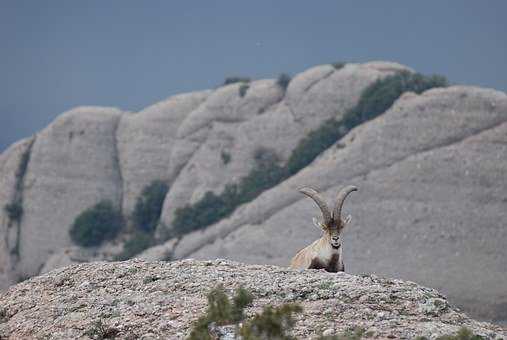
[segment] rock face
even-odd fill
[[[121,170],[118,163],[115,135],[121,112],[115,109],[91,107],[83,107],[69,111],[62,115],[52,124],[37,135],[31,151],[30,159],[24,180],[23,191],[23,215],[20,226],[19,241],[19,261],[16,269],[20,276],[29,276],[38,271],[51,253],[61,248],[71,245],[68,230],[79,213],[103,199],[110,200],[118,206],[121,201]]]
[[[172,184],[163,209],[162,222],[170,228],[176,210],[189,203],[193,203],[203,197],[206,191],[220,193],[227,184],[237,182],[251,170],[254,164],[254,154],[257,149],[265,148],[273,150],[282,162],[286,160],[301,138],[316,128],[324,121],[333,117],[340,118],[346,111],[357,103],[363,90],[376,80],[403,70],[410,69],[395,63],[373,62],[364,64],[348,64],[338,71],[329,65],[317,66],[295,76],[285,92],[274,80],[261,80],[250,83],[244,98],[239,95],[240,83],[222,87],[209,96],[205,102],[188,116],[178,129],[176,142],[172,152],[169,172]],[[222,153],[230,155],[230,160],[225,164],[221,157]]]
[[[2,208],[0,211],[0,241],[0,287],[4,287],[14,283],[19,279],[15,266],[19,259],[20,233],[20,225],[19,221],[12,220],[7,211],[6,207],[16,202],[20,202],[22,198],[22,189],[26,168],[26,166],[19,166],[23,163],[23,160],[29,153],[33,144],[34,138],[29,138],[21,141],[13,145],[0,156],[0,189],[0,205]]]
[[[174,250],[175,258],[193,257],[200,259],[223,257],[251,263],[266,263],[286,265],[297,250],[319,237],[319,231],[311,224],[311,217],[320,215],[312,202],[296,191],[300,186],[311,185],[322,190],[330,201],[343,185],[354,184],[361,189],[347,200],[344,210],[353,215],[353,223],[345,232],[344,254],[347,271],[353,273],[370,272],[413,280],[437,288],[476,316],[507,320],[505,287],[507,250],[503,245],[507,240],[507,160],[507,96],[501,92],[470,87],[452,87],[427,91],[421,95],[408,94],[399,99],[390,110],[377,119],[359,126],[305,169],[236,211],[232,216],[201,232],[190,234],[182,239]]]
[[[361,189],[347,200],[344,212],[353,214],[353,224],[346,230],[344,247],[346,268],[349,273],[369,272],[412,280],[439,289],[457,304],[476,316],[507,322],[506,262],[507,222],[507,94],[498,91],[462,86],[427,91],[420,95],[406,93],[383,115],[357,127],[300,172],[240,207],[229,217],[206,229],[152,248],[139,256],[145,259],[187,258],[210,259],[218,257],[249,263],[287,265],[296,251],[320,236],[310,219],[318,214],[313,204],[296,190],[305,185],[316,186],[331,200],[342,185],[355,184]],[[165,180],[170,186],[162,211],[161,226],[171,229],[176,209],[199,200],[208,190],[219,194],[227,184],[236,183],[253,169],[256,149],[269,148],[284,163],[299,141],[329,118],[340,118],[357,103],[363,90],[377,80],[410,68],[390,62],[372,62],[363,64],[348,64],[338,70],[328,65],[317,66],[295,76],[285,90],[274,80],[259,80],[246,84],[232,84],[212,90],[174,96],[137,113],[127,113],[113,108],[83,107],[65,113],[37,135],[17,143],[0,155],[0,289],[20,280],[65,265],[108,258],[122,244],[108,244],[100,249],[85,251],[72,245],[67,233],[77,214],[101,200],[110,199],[128,218],[141,191],[153,180]],[[24,214],[14,222],[4,207],[19,201]]]
[[[293,333],[300,339],[315,339],[324,332],[328,335],[339,334],[347,330],[360,328],[373,338],[399,338],[412,339],[420,335],[432,339],[445,334],[455,334],[460,327],[467,327],[474,333],[489,339],[502,339],[507,335],[501,327],[475,321],[457,310],[436,290],[399,280],[382,278],[372,275],[356,276],[343,273],[331,273],[315,270],[299,271],[267,265],[249,265],[221,260],[203,261],[188,260],[171,262],[147,262],[136,260],[119,263],[87,263],[59,269],[16,285],[0,295],[0,337],[9,339],[34,338],[67,339],[72,338],[86,339],[113,336],[123,339],[184,339],[192,324],[207,309],[206,294],[220,283],[229,294],[241,285],[253,293],[254,303],[246,309],[247,319],[261,311],[264,306],[295,302],[303,306],[303,311],[297,318]]]
[[[169,180],[168,175],[171,157],[171,151],[176,139],[176,133],[180,125],[187,115],[198,107],[209,95],[210,91],[199,92],[174,96],[164,101],[149,107],[138,113],[126,114],[122,117],[118,130],[118,147],[120,164],[123,180],[123,211],[127,213],[132,212],[136,200],[144,187],[154,180]]]

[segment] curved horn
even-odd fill
[[[298,190],[302,193],[313,199],[320,209],[322,213],[323,218],[323,222],[325,226],[329,226],[332,220],[332,216],[328,207],[328,206],[318,191],[310,187],[304,187]]]
[[[334,221],[339,222],[340,222],[341,217],[341,213],[344,202],[346,198],[351,192],[356,191],[359,189],[353,185],[349,185],[340,190],[337,196],[335,209],[334,209],[333,213],[333,217]]]

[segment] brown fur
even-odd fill
[[[294,257],[291,262],[291,268],[298,269],[324,269],[329,272],[338,272],[344,270],[341,247],[337,249],[332,248],[325,234],[324,236],[314,242],[308,246],[299,251]]]

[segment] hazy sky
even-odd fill
[[[507,1],[298,1],[294,0],[280,1],[104,1],[44,1],[0,0],[0,151],[16,140],[30,135],[47,125],[59,114],[75,106],[86,105],[114,106],[126,110],[136,111],[174,94],[213,87],[221,83],[226,76],[243,75],[255,78],[272,78],[283,72],[295,74],[315,65],[338,61],[362,62],[372,60],[387,60],[400,62],[421,72],[444,74],[453,83],[479,85],[507,91]]]

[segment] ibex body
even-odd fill
[[[301,192],[313,199],[320,209],[322,213],[322,222],[314,219],[313,223],[324,231],[322,237],[298,252],[291,262],[291,268],[304,269],[324,269],[329,272],[336,272],[345,270],[342,253],[342,233],[345,227],[351,220],[350,214],[345,220],[341,218],[342,207],[346,197],[352,192],[358,189],[354,186],[347,186],[338,193],[335,207],[332,213],[323,198],[315,189],[308,187],[300,189]]]

